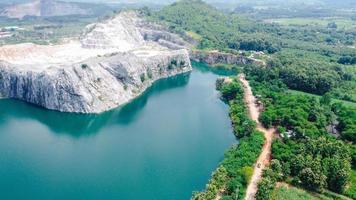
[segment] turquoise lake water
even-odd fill
[[[123,107],[98,115],[80,115],[49,111],[20,101],[5,99],[0,100],[0,199],[5,200],[31,199],[70,200],[89,200],[93,199],[118,200],[144,199],[149,200],[180,200],[189,199],[193,191],[200,190],[204,188],[214,170],[222,159],[225,151],[235,142],[228,114],[228,106],[219,100],[219,94],[215,89],[215,82],[218,75],[195,63],[193,72],[158,81],[141,96]]]

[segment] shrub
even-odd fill
[[[180,62],[180,67],[184,67],[185,66],[185,62],[186,61],[182,60]]]
[[[152,79],[153,75],[151,70],[147,70],[147,75],[149,79]]]
[[[250,181],[253,174],[253,168],[250,166],[246,166],[242,168],[241,171],[242,174],[244,178],[244,182],[246,183],[246,186]]]
[[[146,77],[146,75],[144,73],[140,75],[141,82],[143,83],[145,81]]]
[[[213,174],[211,179],[207,185],[207,187],[205,191],[203,192],[194,192],[193,195],[192,199],[195,200],[206,200],[215,199],[216,195],[217,196],[218,191],[224,188],[224,184],[227,182],[228,176],[226,169],[222,166],[220,166]]]
[[[269,178],[263,178],[258,184],[258,190],[255,197],[256,199],[257,200],[266,200],[270,199],[271,195],[273,191],[275,182]]]
[[[177,66],[177,60],[173,59],[171,62],[172,65]]]
[[[175,69],[174,68],[174,66],[170,63],[167,68],[169,70]]]
[[[221,94],[223,99],[227,101],[227,102],[234,99],[238,93],[243,93],[243,89],[241,88],[240,84],[235,81],[232,82],[227,84],[223,84],[223,85],[220,90]]]
[[[87,64],[83,64],[82,63],[81,68],[84,69],[88,68],[88,65]]]

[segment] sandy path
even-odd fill
[[[257,191],[257,183],[261,180],[263,169],[270,163],[271,148],[273,137],[275,130],[274,128],[270,129],[265,129],[262,125],[258,120],[260,112],[258,107],[256,104],[256,99],[253,94],[250,86],[244,75],[240,75],[239,78],[244,87],[244,100],[247,105],[251,119],[257,122],[257,130],[264,133],[265,139],[265,143],[259,156],[254,168],[254,171],[247,189],[246,193],[245,200],[251,200],[255,199],[255,195]]]

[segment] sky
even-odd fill
[[[224,4],[222,3],[235,4],[270,4],[270,3],[274,4],[293,3],[313,4],[328,3],[338,2],[338,3],[342,2],[349,3],[355,2],[356,0],[205,0],[206,2],[211,3],[217,3]],[[126,3],[151,2],[157,4],[168,4],[173,2],[176,0],[58,0],[61,1],[84,2],[101,3]],[[0,3],[13,3],[33,1],[34,0],[0,0]]]

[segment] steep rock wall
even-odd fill
[[[113,19],[88,27],[79,43],[66,44],[59,46],[41,47],[30,45],[21,45],[7,46],[5,50],[0,50],[2,60],[0,64],[0,96],[19,99],[31,103],[50,109],[66,112],[89,113],[98,113],[109,110],[126,103],[139,95],[156,80],[163,78],[190,71],[191,67],[188,51],[183,47],[179,37],[163,31],[150,29],[150,26],[144,26],[143,20],[137,17],[136,13],[122,13]],[[175,48],[169,48],[169,45],[162,45],[160,41],[172,44]],[[29,51],[30,48],[32,52],[23,56],[20,52]],[[37,55],[41,56],[40,60],[33,59]]]
[[[208,52],[204,51],[192,50],[190,54],[192,60],[194,60],[198,62],[202,62],[206,63],[210,65],[220,64],[223,63],[223,64],[238,65],[253,64],[257,62],[253,59],[249,58],[245,56],[219,52],[215,51],[212,51]]]

